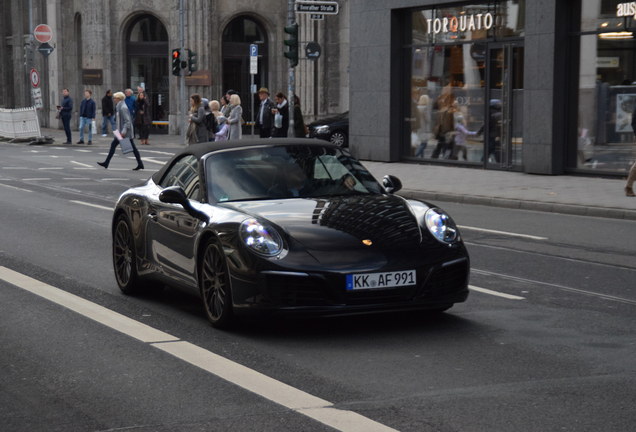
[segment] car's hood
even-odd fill
[[[335,123],[342,122],[348,120],[348,112],[346,112],[335,116],[317,120],[313,122],[308,125],[310,127],[316,127],[325,125],[329,125]]]
[[[388,195],[360,195],[325,198],[288,199],[229,203],[224,203],[223,207],[231,207],[236,210],[268,221],[312,251],[335,252],[358,250],[389,250],[416,247],[420,242],[420,228],[406,201],[400,197]]]

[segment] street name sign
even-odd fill
[[[324,15],[322,14],[311,14],[310,17],[311,20],[324,20]]]
[[[40,24],[35,28],[34,32],[34,36],[36,40],[42,43],[46,43],[50,41],[52,37],[52,31],[50,27],[48,25],[44,24]]]
[[[54,48],[47,43],[43,43],[43,44],[39,46],[37,50],[42,54],[45,58],[49,56],[54,49]]]
[[[339,4],[334,1],[326,1],[322,2],[312,1],[296,1],[296,12],[300,13],[321,14],[329,14],[333,15],[338,14],[339,10]]]

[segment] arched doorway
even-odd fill
[[[267,36],[262,25],[249,16],[239,16],[231,21],[224,29],[222,39],[223,73],[223,92],[232,89],[237,91],[242,101],[243,117],[247,120],[251,118],[251,111],[250,96],[255,98],[255,107],[260,103],[256,94],[252,95],[250,88],[251,79],[250,72],[250,44],[258,44],[258,72],[254,77],[255,88],[267,87],[268,79],[268,45]]]
[[[134,20],[129,27],[126,40],[127,62],[127,70],[126,85],[136,93],[138,85],[144,87],[146,94],[149,99],[151,107],[151,115],[153,122],[152,133],[168,133],[169,93],[170,57],[169,38],[165,27],[159,19],[151,15],[141,15]]]

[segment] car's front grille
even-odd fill
[[[461,290],[466,286],[468,280],[469,270],[469,265],[468,260],[464,259],[452,264],[447,265],[435,270],[426,282],[419,297],[428,298],[448,294]]]
[[[417,288],[416,286],[410,286],[408,287],[403,287],[378,290],[348,291],[345,294],[345,303],[348,305],[364,305],[381,304],[407,301],[412,299]]]
[[[268,274],[265,279],[267,297],[275,303],[287,306],[300,306],[323,305],[327,303],[326,284],[323,278],[308,276],[280,275]]]

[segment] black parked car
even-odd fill
[[[348,147],[349,117],[349,111],[346,112],[333,117],[326,118],[321,120],[315,121],[308,125],[309,133],[309,138],[316,138],[326,140],[339,147]]]
[[[308,315],[340,315],[387,311],[422,310],[444,311],[468,297],[469,257],[454,221],[440,208],[422,201],[393,195],[402,185],[396,177],[386,176],[382,185],[346,150],[312,139],[272,139],[267,140],[239,140],[197,144],[181,150],[144,184],[125,191],[116,202],[112,225],[114,271],[119,288],[127,294],[162,288],[165,284],[182,287],[201,296],[208,319],[217,327],[227,326],[235,315],[257,313]]]

